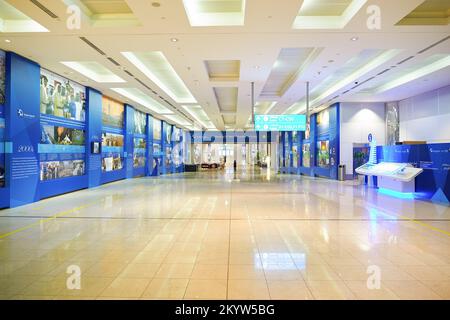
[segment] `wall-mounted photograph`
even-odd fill
[[[67,161],[56,161],[40,162],[40,180],[43,181],[52,180],[69,177],[80,176],[85,175],[85,164],[84,160],[71,160]]]
[[[105,96],[102,96],[102,120],[103,126],[109,127],[120,128],[124,128],[124,106],[123,104]]]
[[[327,140],[325,141],[318,141],[317,144],[317,164],[319,167],[328,168],[330,164],[330,160],[329,141]]]
[[[122,155],[119,153],[109,153],[108,155],[103,158],[102,159],[102,171],[105,172],[120,170],[123,168],[123,164]]]
[[[124,137],[123,135],[105,132],[102,135],[102,147],[123,147],[124,145]]]
[[[82,146],[85,142],[85,134],[84,130],[81,130],[59,126],[45,125],[41,125],[41,139],[40,144],[67,145],[77,145]]]
[[[308,168],[310,167],[311,154],[310,151],[310,144],[308,143],[304,143],[302,147],[302,166]]]
[[[40,113],[84,122],[86,114],[85,95],[85,88],[86,87],[41,68],[40,83]]]
[[[157,119],[153,119],[153,139],[156,140],[161,140],[161,121]]]
[[[146,132],[146,126],[147,122],[146,118],[146,114],[141,112],[137,110],[135,110],[134,115],[134,133],[139,134],[145,134]]]

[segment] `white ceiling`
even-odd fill
[[[192,116],[181,106],[187,103],[178,103],[153,82],[124,56],[122,52],[161,52],[171,65],[196,100],[195,106],[201,106],[217,129],[223,130],[227,121],[227,127],[240,129],[245,127],[251,114],[251,82],[255,83],[256,100],[269,106],[275,101],[270,113],[283,113],[305,96],[305,82],[309,81],[312,92],[316,88],[317,96],[324,96],[314,105],[318,107],[337,101],[389,101],[401,99],[450,84],[450,66],[446,67],[387,91],[377,93],[369,89],[383,85],[383,77],[402,77],[436,55],[450,55],[450,39],[420,54],[418,52],[450,35],[450,25],[426,26],[396,26],[398,22],[425,1],[421,0],[369,0],[350,20],[343,29],[294,29],[293,25],[302,5],[303,0],[246,0],[244,25],[206,27],[202,26],[191,27],[182,0],[113,0],[119,8],[125,3],[133,14],[107,14],[83,15],[80,29],[70,30],[66,27],[67,5],[76,0],[37,0],[59,18],[52,18],[29,0],[4,0],[50,31],[43,33],[0,33],[0,48],[16,52],[37,62],[47,69],[97,89],[112,97],[131,104],[145,111],[146,107],[130,101],[111,89],[119,86],[113,83],[96,83],[59,62],[68,61],[97,62],[127,82],[119,87],[136,88],[167,105],[172,110],[192,120]],[[315,51],[307,59],[301,54],[296,54],[306,61],[297,64],[298,72],[285,67],[278,74],[291,78],[285,80],[277,78],[277,83],[283,85],[280,95],[259,97],[283,49],[298,53]],[[398,49],[398,54],[361,72],[363,65],[371,64],[371,60],[361,60],[363,64],[351,62],[364,56],[365,52],[385,52],[392,49]],[[226,75],[210,78],[206,61],[233,61],[232,66],[239,65],[238,80],[223,65],[216,67]],[[369,30],[366,23],[369,16],[366,12],[369,5],[378,5],[381,10],[381,30]],[[355,70],[345,70],[347,74],[354,74],[356,79],[348,78],[348,84],[337,76],[349,65],[354,65]],[[352,1],[321,0],[320,4],[324,9],[324,15],[330,14],[324,3],[334,5]],[[101,55],[79,38],[83,36],[107,55]],[[216,92],[228,105],[221,113]],[[362,82],[386,70],[390,70],[351,90],[357,82]],[[232,106],[235,97],[227,97],[226,93],[234,94],[237,87],[237,106]],[[114,58],[122,67],[115,66],[107,57]],[[143,82],[145,86],[125,72],[130,72]],[[415,57],[399,65],[397,63],[411,56]],[[151,2],[158,2],[161,6],[154,6]],[[228,122],[235,120],[236,124],[231,126]],[[165,103],[159,96],[169,102],[172,106]],[[339,87],[332,82],[341,81]],[[83,3],[96,3],[92,0]]]

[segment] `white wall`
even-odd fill
[[[442,88],[403,100],[399,102],[400,118],[400,141],[425,141],[429,143],[441,143],[450,142],[450,85]]]
[[[340,103],[340,163],[345,164],[347,169],[346,174],[352,174],[353,170],[353,143],[368,143],[368,135],[372,133],[378,145],[384,145],[386,140],[385,129],[385,103]]]

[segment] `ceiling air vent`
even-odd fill
[[[120,66],[120,62],[119,64],[117,61],[110,57],[107,57],[107,59],[115,65],[118,66]]]
[[[400,65],[414,58],[416,56],[411,56],[407,58],[402,60],[401,61],[396,64],[399,65]]]
[[[386,69],[378,73],[377,76],[381,75],[391,70],[389,67],[388,69]]]
[[[135,80],[145,87],[146,88],[152,91],[153,91],[151,88],[142,81],[136,77],[135,76]]]
[[[91,42],[86,38],[84,37],[80,37],[80,39],[92,48],[102,55],[107,55],[104,52]]]
[[[48,15],[52,18],[54,19],[58,19],[58,16],[50,10],[37,0],[30,0],[31,4],[32,3]]]
[[[450,40],[450,36],[447,36],[447,37],[433,44],[418,52],[418,54],[421,54],[442,43],[448,40],[449,38]]]
[[[134,78],[134,75],[130,72],[128,70],[124,70],[125,73]]]

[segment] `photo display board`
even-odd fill
[[[124,105],[110,98],[103,96],[102,99],[102,172],[108,172],[120,170],[124,168],[124,112],[125,108]]]
[[[173,162],[176,167],[180,166],[182,162],[182,145],[181,140],[182,132],[181,128],[173,127],[173,140],[174,144],[173,153]]]
[[[85,127],[86,105],[85,103],[86,91],[85,87],[65,78],[41,68],[40,83],[40,128],[41,134],[38,148],[40,164],[40,181],[45,181],[77,176],[85,175]]]
[[[329,168],[330,164],[330,152],[329,133],[330,121],[329,114],[329,110],[326,109],[317,114],[316,122],[317,120],[317,125],[318,139],[316,149],[316,166],[323,168]]]
[[[6,101],[5,91],[6,71],[5,52],[0,50],[0,188],[4,188],[5,184],[6,169],[5,162],[5,126],[4,109],[4,105]]]
[[[133,150],[133,168],[140,168],[145,167],[146,157],[147,140],[146,136],[147,124],[147,115],[137,110],[134,110],[134,127]]]
[[[155,119],[153,119],[153,140],[157,140],[160,141],[161,139],[161,120]]]

